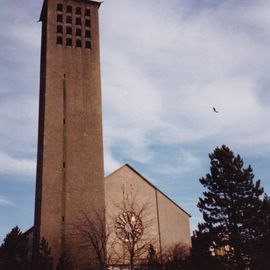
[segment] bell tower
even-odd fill
[[[56,265],[61,253],[72,247],[71,256],[78,260],[82,260],[75,257],[81,252],[78,244],[72,235],[72,226],[80,220],[81,212],[90,213],[93,208],[97,211],[105,209],[104,188],[103,148],[102,129],[101,92],[99,34],[99,23],[98,12],[100,3],[88,0],[44,0],[40,19],[42,25],[39,114],[37,167],[34,229],[34,257],[40,240],[43,236],[48,242]]]

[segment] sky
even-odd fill
[[[270,113],[270,59],[269,55],[270,41],[270,0],[149,0],[145,1],[123,0],[105,0],[100,8],[101,63],[105,170],[106,175],[127,162],[192,215],[190,222],[192,231],[196,228],[197,223],[201,221],[201,215],[196,206],[203,189],[198,179],[206,175],[209,170],[209,154],[218,146],[225,144],[244,159],[245,166],[252,165],[256,179],[260,179],[266,193],[270,194],[270,127],[269,123]],[[23,231],[32,226],[34,211],[35,174],[37,143],[37,130],[41,25],[38,20],[43,0],[28,1],[24,0],[0,0],[0,184],[0,243],[9,231],[17,224]],[[218,113],[212,111],[213,106],[217,109]]]

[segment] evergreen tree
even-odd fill
[[[210,247],[213,240],[211,235],[207,232],[203,232],[203,230],[201,224],[198,224],[198,230],[193,233],[192,240],[192,247],[190,256],[187,258],[184,264],[183,270],[217,270],[221,270],[230,269],[227,265],[226,258],[219,257],[217,256],[213,256],[212,252],[213,251],[208,248]]]
[[[39,249],[38,260],[36,266],[35,264],[35,269],[42,270],[52,270],[53,268],[53,259],[51,255],[51,248],[49,248],[49,245],[47,241],[43,238],[42,238],[40,242]]]
[[[216,148],[213,153],[209,155],[211,165],[209,174],[198,181],[208,190],[203,193],[204,197],[199,199],[198,208],[202,212],[205,223],[202,226],[202,231],[211,235],[211,245],[214,250],[230,261],[235,267],[235,269],[244,269],[250,260],[250,255],[248,249],[249,243],[260,237],[262,225],[261,220],[261,206],[262,202],[260,197],[263,193],[263,189],[260,185],[260,181],[253,182],[254,175],[251,166],[243,168],[244,163],[239,155],[235,156],[234,153],[224,144],[221,148]]]
[[[23,270],[28,269],[27,252],[27,240],[23,234],[17,226],[12,229],[10,233],[7,234],[2,245],[1,246],[1,267],[5,270]]]
[[[269,197],[265,195],[262,205],[263,223],[263,227],[262,234],[259,240],[255,242],[251,251],[253,255],[252,269],[261,270],[266,270],[270,269],[270,259],[269,255],[270,245],[270,197]]]
[[[65,252],[63,252],[60,257],[57,265],[57,270],[70,270],[71,268],[70,262],[68,258],[68,257]]]

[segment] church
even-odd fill
[[[94,246],[82,245],[82,240],[87,238],[79,234],[85,231],[83,226],[87,223],[88,236],[95,231],[101,238],[105,236],[105,250],[99,255],[108,261],[112,268],[128,265],[131,257],[129,248],[131,244],[134,252],[140,248],[145,248],[133,258],[136,264],[143,262],[147,256],[146,252],[150,246],[162,255],[170,248],[179,244],[191,248],[189,219],[190,215],[130,165],[126,164],[106,177],[104,177],[100,61],[99,17],[98,13],[101,3],[89,0],[44,0],[40,18],[42,25],[40,79],[39,111],[37,166],[34,226],[26,233],[31,241],[33,262],[37,261],[39,242],[44,238],[50,246],[55,268],[62,255],[66,253],[72,261],[73,269],[89,269],[86,265],[98,257]]]

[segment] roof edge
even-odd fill
[[[170,198],[163,192],[153,184],[140,173],[136,170],[130,165],[127,163],[123,165],[116,170],[111,173],[105,177],[105,180],[109,177],[111,176],[120,170],[124,167],[128,167],[130,169],[139,176],[146,182],[156,190],[159,192],[175,205],[177,207],[185,213],[191,218],[192,216],[179,205],[174,201]]]
[[[103,2],[104,1],[98,2],[100,1],[86,0],[75,0],[81,2],[92,3],[98,5],[98,9],[100,6]]]
[[[43,18],[45,14],[47,5],[48,4],[48,0],[44,0],[43,2],[41,11],[40,16],[38,22],[44,21],[43,20]]]
[[[27,230],[24,232],[23,231],[23,235],[27,235],[29,233],[34,230],[34,226],[31,227]]]

